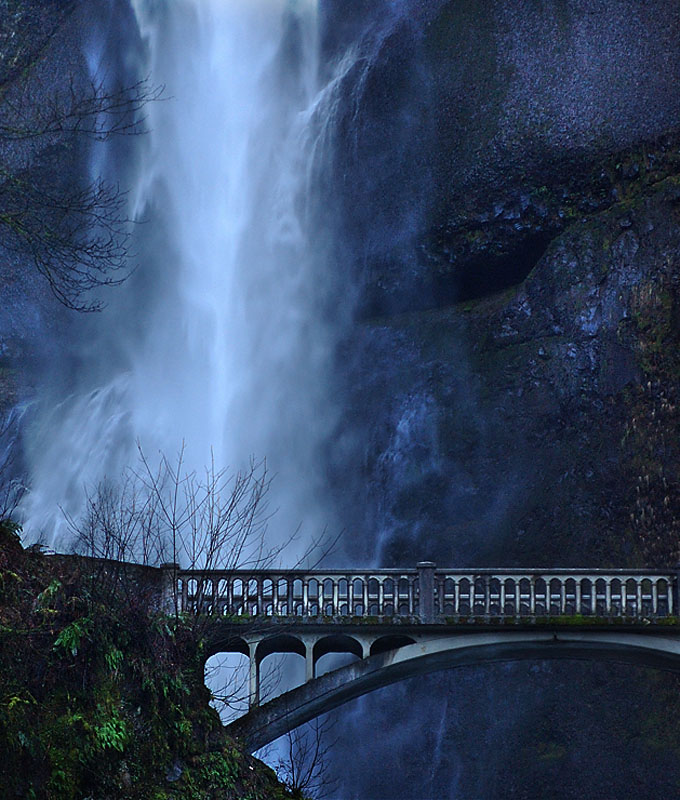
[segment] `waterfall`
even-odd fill
[[[323,143],[333,115],[335,74],[320,79],[318,13],[315,0],[177,0],[171,4],[134,0],[143,53],[138,72],[165,86],[165,99],[145,108],[148,133],[140,142],[129,213],[139,222],[134,233],[137,270],[96,319],[78,320],[72,356],[78,367],[72,380],[54,380],[36,409],[25,441],[32,488],[21,509],[28,535],[63,548],[69,537],[64,513],[76,518],[83,510],[84,488],[116,475],[136,458],[137,442],[152,459],[160,452],[172,458],[184,444],[187,467],[199,470],[214,456],[216,465],[238,470],[252,458],[266,458],[272,481],[270,536],[282,542],[301,524],[307,537],[331,522],[324,507],[319,449],[334,420],[328,369],[335,333],[328,320],[327,237],[321,232],[313,178],[324,157]]]

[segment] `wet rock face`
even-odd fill
[[[356,268],[366,286],[362,314],[385,314],[449,304],[452,300],[480,296],[521,280],[535,264],[550,240],[574,220],[620,199],[619,183],[632,180],[649,166],[628,160],[629,151],[646,141],[654,151],[662,135],[678,126],[680,111],[680,8],[670,0],[655,0],[642,6],[634,0],[614,0],[594,5],[583,0],[553,3],[457,0],[453,2],[393,4],[369,23],[358,45],[359,59],[345,80],[337,175],[346,188],[343,237],[351,243]]]
[[[426,251],[431,269],[410,286],[428,287],[428,275],[448,274],[437,258],[449,247],[450,273],[462,275],[475,290],[459,303],[462,278],[437,304],[416,289],[408,303],[393,299],[413,263],[395,258],[380,279],[388,300],[374,305],[375,317],[356,326],[343,352],[343,364],[349,366],[343,447],[336,449],[333,470],[344,490],[340,502],[347,525],[346,550],[355,563],[408,564],[424,558],[451,565],[667,565],[677,562],[680,537],[680,153],[673,136],[637,145],[615,155],[592,152],[573,173],[556,172],[522,204],[520,183],[501,182],[486,195],[472,191],[466,211],[450,217],[441,248]],[[598,664],[559,667],[537,664],[527,670],[511,664],[490,677],[480,671],[441,673],[365,698],[359,714],[348,721],[356,739],[364,729],[360,720],[379,720],[382,708],[401,722],[370,757],[380,771],[359,760],[347,781],[377,796],[411,796],[392,775],[407,772],[410,786],[427,786],[431,796],[534,797],[540,790],[555,798],[625,792],[663,796],[677,781],[676,680],[665,675]],[[502,285],[487,276],[512,270],[514,254],[527,254],[525,243],[544,235],[541,252]],[[402,745],[420,738],[430,736],[423,760],[395,756]],[[630,760],[630,738],[622,746],[621,727],[638,732],[639,757]],[[661,728],[674,731],[664,740],[655,734]]]
[[[350,419],[363,433],[362,471],[355,479],[363,500],[353,507],[369,510],[357,528],[379,545],[367,555],[393,565],[424,557],[448,564],[536,563],[541,565],[664,562],[674,557],[674,544],[666,537],[667,554],[649,550],[646,540],[657,535],[665,523],[658,519],[642,536],[632,517],[639,513],[637,481],[645,464],[652,472],[659,446],[676,435],[675,406],[653,430],[638,431],[634,443],[627,432],[637,414],[657,420],[664,392],[670,410],[680,374],[676,343],[680,268],[680,183],[671,177],[647,189],[641,196],[574,223],[551,243],[533,271],[519,286],[477,301],[375,321],[357,329],[351,348],[358,355],[351,383]],[[675,479],[675,451],[664,445],[667,463],[658,485]],[[659,390],[644,389],[651,380]],[[666,506],[676,501],[666,493]]]
[[[331,473],[342,488],[341,512],[360,533],[352,547],[386,564],[430,557],[445,563],[597,563],[656,559],[630,521],[641,513],[630,505],[643,466],[629,448],[651,453],[671,428],[636,434],[636,444],[626,432],[648,401],[637,394],[655,380],[673,407],[675,372],[672,351],[678,258],[676,181],[680,168],[680,8],[673,1],[653,0],[642,7],[632,0],[550,3],[458,0],[454,2],[390,4],[390,12],[370,20],[357,46],[360,57],[344,79],[335,167],[345,187],[342,237],[362,288],[356,326],[342,353],[348,400],[345,423],[331,458]]]

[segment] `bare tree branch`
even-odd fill
[[[54,295],[67,307],[80,311],[91,311],[101,309],[101,301],[83,299],[84,295],[96,287],[120,284],[129,274],[129,257],[130,221],[125,215],[126,194],[119,187],[98,179],[84,188],[75,188],[56,193],[35,184],[30,175],[10,175],[0,169],[0,178],[5,178],[0,187],[0,226],[5,227],[7,246],[27,253],[37,269],[47,280]]]
[[[26,90],[20,94],[7,100],[3,112],[11,121],[0,123],[0,140],[11,142],[22,141],[57,135],[81,135],[103,143],[116,135],[137,135],[145,132],[146,117],[138,115],[148,103],[164,99],[165,86],[152,84],[148,76],[128,86],[116,89],[109,89],[104,78],[93,80],[84,88],[76,82],[74,76],[69,76],[67,85],[48,97],[37,107]]]
[[[330,795],[337,786],[330,778],[328,762],[328,756],[337,741],[331,736],[334,724],[327,716],[323,719],[317,719],[288,733],[285,738],[286,753],[277,760],[275,767],[278,776],[295,798],[310,797],[314,800],[322,800]]]
[[[126,212],[127,194],[120,186],[99,176],[89,180],[80,164],[90,148],[114,137],[140,135],[147,131],[144,110],[147,104],[164,99],[164,87],[152,84],[148,76],[122,86],[101,75],[85,81],[81,75],[69,74],[47,86],[35,68],[50,40],[74,7],[66,1],[62,11],[55,10],[43,30],[33,30],[34,50],[23,50],[18,40],[24,18],[16,2],[0,25],[0,39],[15,44],[15,61],[24,65],[20,78],[10,64],[0,64],[0,246],[9,251],[23,253],[45,279],[55,297],[68,308],[80,311],[97,311],[103,306],[101,299],[91,297],[93,289],[120,284],[131,274],[134,255],[130,250],[131,222]],[[79,156],[74,165],[73,153]],[[0,0],[0,17],[4,2]]]

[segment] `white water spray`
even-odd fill
[[[148,221],[137,233],[140,268],[96,323],[83,323],[87,338],[78,345],[81,368],[68,396],[51,397],[37,413],[27,440],[33,487],[22,509],[28,534],[58,547],[66,545],[67,529],[61,508],[75,518],[83,511],[84,490],[135,461],[137,440],[148,455],[163,452],[171,458],[185,441],[187,466],[200,470],[214,455],[217,466],[245,467],[250,457],[265,458],[274,477],[270,505],[279,509],[269,525],[273,540],[282,542],[302,523],[304,536],[331,522],[323,508],[319,448],[333,420],[327,373],[334,336],[321,311],[325,288],[324,247],[316,242],[310,221],[315,211],[312,181],[314,159],[323,158],[321,142],[333,111],[333,86],[319,86],[318,20],[315,0],[178,0],[169,4],[135,0],[134,5],[153,82],[165,84],[167,100],[147,107],[149,129],[132,198],[134,215]]]

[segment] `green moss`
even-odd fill
[[[78,562],[57,561],[26,553],[0,524],[0,587],[14,573],[22,580],[17,589],[0,596],[0,669],[4,681],[0,701],[0,751],[3,755],[3,790],[9,796],[67,800],[86,797],[144,800],[155,797],[201,800],[208,797],[270,799],[288,796],[271,771],[233,746],[212,707],[204,683],[200,633],[193,620],[169,620],[149,611],[150,603],[116,578],[112,585],[93,584]],[[178,780],[169,783],[165,777],[173,765],[181,765]]]

